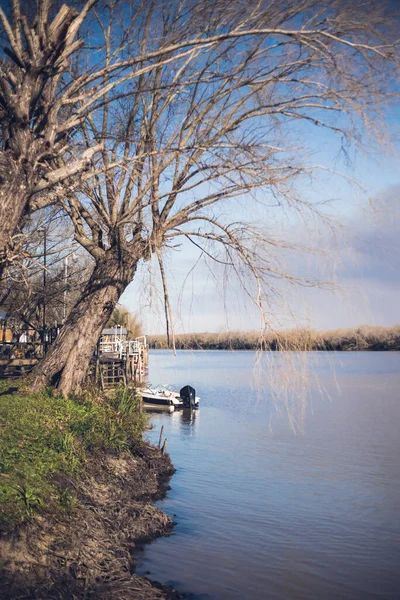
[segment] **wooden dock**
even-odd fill
[[[108,389],[122,385],[140,385],[144,383],[147,377],[148,369],[148,348],[145,336],[132,340],[119,339],[116,334],[115,339],[99,341],[96,357],[94,358],[95,364],[95,376],[98,383],[103,390]]]

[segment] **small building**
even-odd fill
[[[128,333],[126,328],[119,326],[110,328],[106,328],[102,330],[101,341],[106,342],[111,342],[117,339],[123,341],[127,340]]]

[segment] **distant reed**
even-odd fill
[[[320,331],[308,328],[299,328],[283,331],[265,332],[261,335],[259,331],[242,332],[238,331],[215,333],[208,332],[176,335],[175,344],[177,349],[232,350],[254,350],[263,349],[269,351],[365,351],[400,350],[400,324],[389,327],[363,325],[355,328]],[[147,338],[151,349],[164,349],[168,348],[166,335],[151,335]]]

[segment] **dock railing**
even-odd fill
[[[140,353],[142,350],[147,348],[147,344],[145,336],[143,336],[134,340],[125,340],[115,339],[111,341],[100,341],[99,348],[100,356],[114,355],[120,359],[133,356]]]
[[[112,378],[112,385],[119,379],[115,375],[112,363],[116,363],[115,367],[119,373],[120,367],[116,364],[120,362],[123,366],[119,378],[126,383],[142,384],[146,380],[148,369],[148,347],[146,337],[142,336],[133,340],[124,340],[116,336],[111,339],[100,339],[97,359],[102,370],[103,375],[102,380],[102,385],[109,384]]]
[[[124,342],[120,340],[115,340],[111,341],[100,341],[99,348],[100,356],[114,355],[120,359],[122,359],[124,354]]]

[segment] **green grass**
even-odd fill
[[[109,452],[134,451],[141,443],[147,417],[138,411],[138,402],[134,394],[128,390],[117,390],[110,399],[100,398],[88,392],[80,397],[70,397],[66,399],[53,395],[51,390],[37,394],[29,394],[22,388],[23,382],[0,381],[0,530],[11,530],[36,513],[50,510],[69,511],[73,509],[75,502],[74,486],[68,483],[84,474],[89,456]]]

